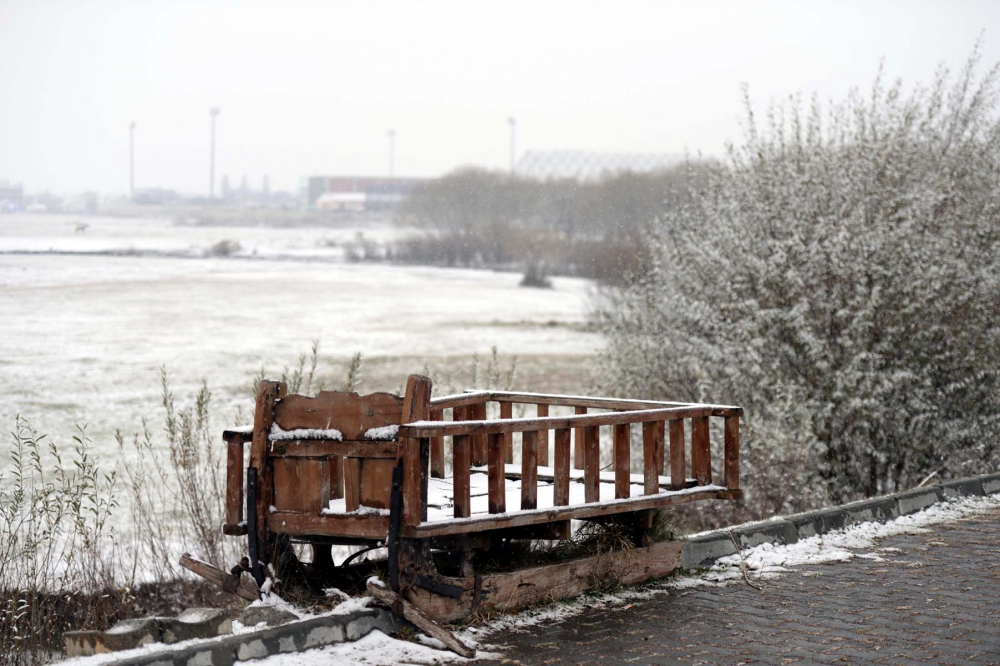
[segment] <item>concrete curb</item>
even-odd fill
[[[1000,493],[1000,473],[960,479],[890,495],[868,499],[843,505],[715,531],[682,540],[683,567],[689,569],[709,566],[720,558],[735,554],[736,550],[729,535],[730,530],[743,549],[766,543],[785,545],[862,522],[887,522],[895,518],[917,512],[946,499],[973,496],[982,496]]]
[[[208,640],[192,646],[172,650],[168,648],[146,655],[124,658],[110,663],[116,666],[230,666],[238,662],[263,658],[279,654],[296,652],[359,639],[376,629],[389,633],[409,624],[383,609],[369,608],[342,615],[332,615],[295,622],[248,633]]]

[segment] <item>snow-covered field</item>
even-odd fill
[[[556,277],[553,291],[518,288],[520,275],[488,271],[342,263],[331,243],[355,238],[357,228],[197,227],[173,224],[170,220],[47,215],[0,215],[0,378],[5,389],[0,396],[0,419],[9,431],[15,413],[29,418],[36,429],[63,445],[70,446],[75,424],[87,424],[99,455],[118,455],[112,439],[113,430],[136,431],[144,416],[155,433],[162,427],[159,391],[159,366],[166,365],[179,401],[190,395],[205,378],[220,416],[232,414],[236,404],[251,408],[251,377],[264,366],[272,378],[308,350],[313,339],[321,341],[321,365],[341,363],[357,350],[369,358],[369,381],[361,390],[395,388],[408,374],[461,355],[486,354],[496,344],[503,355],[519,355],[521,368],[550,357],[587,357],[600,346],[597,335],[584,329],[589,281]],[[220,240],[237,240],[242,248],[237,258],[205,258],[205,251]],[[371,369],[381,359],[394,359],[386,385],[373,386]],[[364,229],[366,238],[388,240],[397,229]],[[130,251],[136,256],[88,254]],[[77,222],[89,225],[83,233],[76,233]]]

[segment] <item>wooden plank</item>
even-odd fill
[[[741,407],[730,405],[721,405],[702,403],[690,403],[666,401],[634,400],[599,397],[507,391],[489,391],[488,396],[488,401],[539,404],[570,407],[587,407],[599,409],[618,410],[638,410],[663,407],[694,406],[710,408],[713,416],[740,415],[744,412]]]
[[[504,420],[440,422],[425,421],[415,422],[400,426],[399,437],[431,437],[441,435],[469,434],[473,435],[496,433],[532,431],[561,428],[582,428],[590,426],[609,426],[625,423],[640,423],[648,421],[666,421],[712,415],[711,409],[700,407],[680,407],[645,410],[576,415],[565,417],[528,418]]]
[[[487,461],[487,433],[476,434],[472,432],[472,459],[474,465],[484,465]],[[486,418],[486,402],[478,404],[472,405],[468,407],[469,418],[475,421],[484,421]]]
[[[666,474],[666,471],[664,467],[665,461],[665,455],[666,441],[665,434],[666,422],[662,421],[657,421],[657,434],[656,467],[658,475]]]
[[[280,440],[271,442],[270,457],[288,457],[327,458],[336,455],[369,458],[384,458],[397,459],[401,451],[399,443],[394,440],[379,441],[367,440],[346,440],[342,441],[325,439],[323,440]]]
[[[537,505],[537,432],[531,431],[522,434],[521,464],[522,468],[521,489],[521,510],[534,509]]]
[[[709,433],[709,421],[708,416],[700,416],[692,419],[692,474],[700,485],[711,483],[712,476],[711,467],[711,457]]]
[[[415,525],[419,524],[426,509],[426,486],[421,476],[425,474],[421,455],[422,441],[426,442],[429,449],[429,442],[423,438],[438,435],[435,433],[430,435],[401,437],[403,471],[403,525]],[[432,389],[432,382],[429,378],[418,375],[410,375],[407,380],[401,413],[402,424],[430,418],[430,397]]]
[[[684,437],[684,420],[669,421],[670,453],[670,476],[672,485],[672,489],[676,490],[682,488],[686,480],[685,448]]]
[[[347,512],[355,511],[360,507],[361,501],[361,459],[353,457],[346,457],[343,462],[345,507]]]
[[[406,600],[379,581],[370,579],[367,584],[368,593],[383,605],[400,614],[407,620],[412,623],[429,636],[441,642],[446,647],[460,656],[468,659],[475,658],[476,650],[466,645],[449,632],[437,625]]]
[[[569,497],[571,445],[571,431],[567,428],[555,430],[554,441],[554,504],[558,506],[568,505]]]
[[[727,488],[736,489],[740,487],[740,463],[739,459],[740,437],[740,416],[735,416],[725,416],[724,453],[725,460],[724,467],[724,483]]]
[[[538,448],[538,466],[549,466],[549,430],[539,431]],[[536,407],[536,416],[544,418],[549,416],[549,405],[545,404],[538,404]]]
[[[653,422],[642,423],[643,444],[644,495],[653,495],[659,493],[658,472],[656,465],[656,451],[657,445],[656,440],[658,432],[657,424]]]
[[[391,491],[392,471],[396,464],[394,460],[378,459],[361,459],[360,492],[360,501],[363,506],[388,510]]]
[[[364,439],[364,433],[369,429],[409,422],[401,419],[403,398],[389,393],[375,393],[363,396],[356,393],[324,391],[313,397],[290,395],[282,399],[275,409],[275,421],[283,430],[306,429],[338,429],[345,439]]]
[[[228,574],[212,565],[194,558],[188,553],[184,553],[178,562],[181,566],[221,588],[225,589]],[[260,596],[257,586],[249,575],[240,575],[238,586],[233,593],[246,600],[252,602],[258,601]]]
[[[444,436],[432,437],[430,451],[430,470],[432,478],[444,478],[445,474],[445,463]],[[432,410],[430,414],[430,420],[435,421],[443,421],[443,410]]]
[[[327,459],[330,495],[331,499],[338,499],[344,497],[343,480],[343,456],[332,456]]]
[[[585,448],[584,424],[580,424],[578,427],[574,428],[574,456],[573,461],[574,465],[574,469],[584,469],[585,463],[585,458],[584,454]],[[578,415],[586,415],[588,410],[586,406],[577,406],[574,411]]]
[[[452,395],[439,396],[431,399],[431,405],[432,409],[444,409],[465,407],[470,405],[489,402],[491,399],[491,391],[468,391],[464,393]],[[453,420],[461,420],[457,418]]]
[[[588,519],[682,504],[711,499],[730,500],[742,498],[742,490],[713,490],[666,493],[591,504],[564,506],[511,513],[501,517],[479,514],[468,518],[439,521],[403,528],[403,535],[408,538],[424,538],[477,532],[530,525],[569,519]]]
[[[227,443],[227,464],[226,487],[225,524],[235,526],[243,522],[244,484],[243,451],[244,447],[242,441],[232,440]]]
[[[599,502],[599,478],[600,468],[599,429],[596,425],[584,428],[584,489],[586,502]]]
[[[615,494],[616,498],[630,497],[630,424],[620,424],[613,427],[613,453],[615,477]]]
[[[274,493],[273,506],[280,510],[304,511],[317,513],[327,506],[330,498],[329,477],[326,471],[327,466],[326,461],[307,459],[285,458],[274,458],[272,462]]]
[[[453,453],[454,517],[459,518],[471,516],[470,478],[471,456],[471,448],[470,435],[460,435],[453,438]]]
[[[504,434],[504,440],[506,463],[513,464],[513,432],[508,432]],[[499,404],[500,419],[505,420],[509,420],[513,418],[513,404],[509,402],[505,402]]]
[[[504,467],[505,463],[504,440],[502,433],[488,435],[488,500],[489,514],[505,513],[505,484]]]
[[[273,502],[273,481],[271,473],[272,468],[268,447],[268,437],[274,418],[275,402],[288,389],[280,382],[263,380],[259,383],[254,418],[254,425],[249,465],[257,470],[258,482],[255,500],[257,520],[256,540],[259,559],[266,563],[270,563],[273,550],[268,530],[268,525],[264,517],[268,515],[269,509]]]
[[[285,511],[276,511],[268,515],[268,522],[273,533],[306,536],[346,537],[382,540],[387,539],[389,519],[388,515],[317,514]]]

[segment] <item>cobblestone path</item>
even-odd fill
[[[1000,664],[1000,511],[931,527],[932,533],[886,538],[878,546],[900,550],[879,553],[886,561],[857,558],[841,563],[798,567],[776,579],[761,582],[762,592],[742,583],[720,588],[699,588],[665,593],[624,607],[595,610],[558,623],[495,635],[488,641],[506,656],[501,663],[544,664],[590,663],[595,664]]]

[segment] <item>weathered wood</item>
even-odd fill
[[[666,474],[666,471],[664,467],[665,461],[666,438],[665,436],[666,422],[660,420],[657,424],[657,437],[656,464],[657,474]]]
[[[739,465],[740,431],[739,416],[725,416],[724,453],[725,460],[724,467],[724,484],[727,488],[736,489],[740,487],[740,469]]]
[[[555,430],[554,441],[554,504],[558,506],[568,505],[569,499],[571,444],[571,431],[567,428]]]
[[[273,506],[280,510],[303,511],[317,513],[328,506],[330,498],[329,478],[326,461],[308,459],[286,458],[273,458],[272,463],[274,494]]]
[[[521,509],[534,509],[537,505],[537,431],[523,432],[522,439],[521,464],[522,468],[521,489]]]
[[[444,436],[438,436],[431,439],[430,456],[430,470],[432,478],[444,478],[445,474],[445,461]],[[435,421],[443,421],[443,410],[432,410],[430,414],[430,420]]]
[[[226,486],[225,521],[226,526],[237,526],[243,522],[244,482],[243,453],[244,447],[242,441],[231,440],[227,442],[227,463]]]
[[[669,421],[670,453],[670,476],[672,484],[672,489],[676,490],[682,488],[686,480],[685,446],[684,437],[684,420]]]
[[[188,553],[184,553],[179,560],[179,564],[186,569],[198,575],[213,584],[221,588],[226,589],[224,585],[229,574],[208,563],[195,559]],[[238,585],[234,593],[245,600],[253,602],[259,600],[259,590],[249,575],[240,576]]]
[[[538,448],[538,466],[549,466],[549,430],[539,431]],[[538,404],[536,407],[536,416],[544,418],[549,416],[549,405],[545,404]]]
[[[692,419],[692,433],[691,437],[692,455],[692,475],[696,478],[700,485],[711,483],[712,478],[711,465],[711,457],[709,431],[709,421],[708,416],[700,416]]]
[[[615,477],[615,494],[616,498],[630,497],[630,424],[621,424],[613,427],[613,453]]]
[[[399,438],[403,450],[402,459],[404,472],[403,485],[403,523],[408,526],[420,524],[426,503],[426,496],[422,494],[422,479],[421,438],[436,436],[437,432],[429,435],[405,436]],[[418,375],[410,375],[407,381],[400,417],[402,423],[408,423],[428,418],[430,414],[430,397],[433,385],[429,378]]]
[[[659,493],[658,472],[656,465],[656,455],[658,428],[655,422],[642,423],[643,446],[644,495],[651,495]]]
[[[285,511],[276,511],[269,514],[267,522],[273,532],[282,534],[339,537],[352,537],[376,540],[384,540],[387,536],[390,516],[378,514],[319,514]]]
[[[335,429],[341,432],[345,440],[363,440],[366,430],[408,422],[401,419],[404,398],[388,393],[375,393],[363,396],[356,393],[323,391],[316,396],[289,395],[276,406],[274,420],[283,430],[306,429]]]
[[[360,502],[363,506],[388,510],[391,491],[392,470],[396,463],[396,460],[378,459],[366,459],[361,461],[360,488]]]
[[[573,431],[573,442],[574,450],[573,465],[575,469],[585,469],[585,457],[584,452],[586,447],[585,443],[584,424],[580,423]],[[574,411],[576,415],[586,415],[588,410],[586,406],[577,406]],[[563,424],[564,427],[569,424]]]
[[[531,418],[504,420],[477,421],[435,422],[428,421],[412,422],[400,427],[399,437],[434,437],[442,434],[446,436],[460,434],[483,435],[493,433],[533,431],[562,428],[582,428],[590,426],[609,426],[626,423],[639,423],[649,421],[666,421],[711,415],[712,409],[701,407],[679,407],[645,410],[615,412],[596,414],[585,414],[563,417]]]
[[[739,489],[731,491],[715,487],[709,490],[665,493],[590,504],[563,506],[512,513],[502,517],[479,514],[466,518],[435,522],[403,528],[403,535],[409,538],[423,538],[485,531],[503,528],[517,527],[569,519],[586,519],[614,515],[620,513],[645,510],[711,499],[738,499],[743,495]]]
[[[250,431],[242,428],[238,429],[225,429],[222,436],[224,441],[228,444],[231,443],[237,443],[244,444],[252,442],[253,437],[252,426]]]
[[[584,489],[586,502],[600,502],[599,489],[600,461],[599,453],[599,429],[596,425],[584,428]]]
[[[434,409],[444,409],[465,407],[470,405],[489,402],[491,399],[491,391],[468,391],[460,394],[440,396],[431,399],[431,407]],[[461,420],[456,417],[454,420]]]
[[[274,418],[276,400],[288,390],[281,382],[263,380],[259,383],[255,409],[253,433],[249,465],[257,470],[258,480],[255,501],[258,518],[256,540],[258,551],[258,557],[266,563],[270,563],[273,552],[267,521],[262,518],[268,515],[269,507],[273,504],[274,490],[271,461],[269,455],[268,437]]]
[[[327,460],[330,495],[331,499],[338,499],[344,497],[343,480],[343,457],[339,455],[329,456]]]
[[[506,463],[513,464],[513,432],[508,432],[504,434],[504,442]],[[513,418],[513,404],[509,402],[505,402],[499,404],[499,418],[502,420],[508,420]]]
[[[701,403],[688,403],[665,401],[634,400],[599,397],[507,391],[497,391],[476,394],[477,399],[486,399],[490,401],[537,404],[571,407],[584,407],[613,410],[639,410],[663,407],[692,406],[707,407],[711,409],[713,416],[739,415],[743,413],[742,407]]]
[[[453,438],[453,477],[454,491],[453,495],[454,509],[454,517],[459,518],[471,516],[470,479],[471,455],[471,448],[470,435],[461,435]]]
[[[344,489],[345,507],[347,512],[357,511],[361,504],[361,459],[353,457],[346,457],[343,462],[344,480]]]
[[[284,440],[272,441],[270,447],[270,457],[328,458],[335,455],[371,458],[380,458],[397,459],[401,451],[399,443],[393,440],[346,440],[342,441],[336,440],[302,439],[298,440]]]
[[[504,474],[505,466],[504,438],[501,433],[488,435],[488,500],[489,514],[505,513],[505,478]]]
[[[373,580],[369,580],[367,584],[368,593],[376,600],[390,609],[401,614],[407,620],[411,622],[428,635],[444,644],[448,649],[465,658],[471,659],[475,657],[476,651],[463,643],[431,620],[410,603],[388,588]]]
[[[472,458],[473,464],[478,465],[486,464],[487,460],[487,437],[486,433],[472,433]],[[486,402],[472,405],[467,408],[469,418],[476,421],[485,421],[486,417]]]

